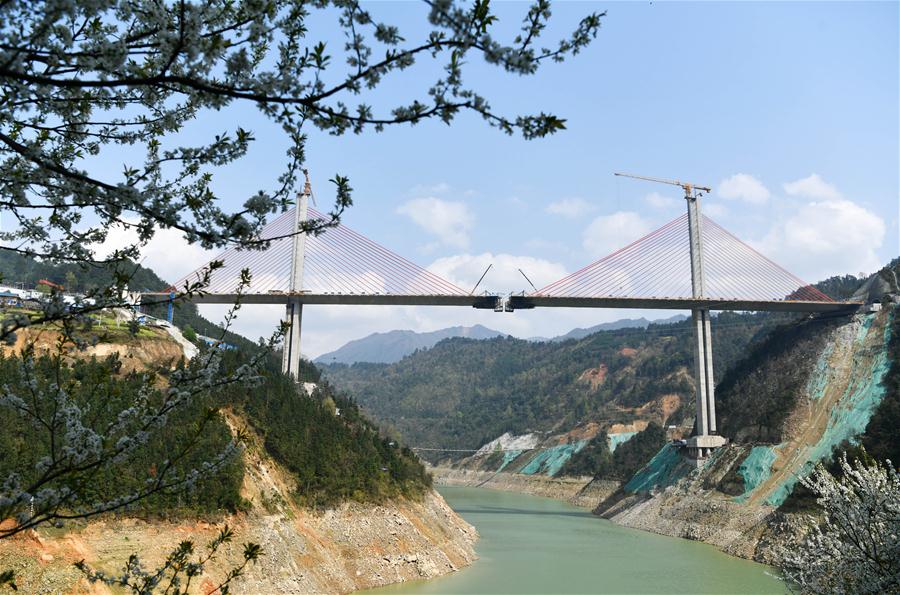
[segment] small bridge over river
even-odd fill
[[[308,180],[297,206],[270,222],[261,233],[261,239],[272,240],[266,250],[229,249],[213,259],[225,264],[212,272],[203,294],[190,297],[194,303],[227,304],[236,302],[241,271],[248,268],[253,278],[240,297],[242,304],[285,304],[289,329],[284,344],[283,371],[297,378],[299,374],[302,310],[304,305],[377,305],[460,306],[511,312],[515,310],[554,307],[668,309],[691,310],[695,336],[696,434],[688,442],[688,451],[698,463],[726,441],[717,434],[713,372],[710,312],[716,310],[852,313],[861,303],[836,301],[774,263],[700,212],[700,193],[690,185],[684,185],[687,212],[651,233],[557,281],[528,293],[501,295],[469,292],[340,224],[319,235],[298,234],[301,222],[311,219],[326,221],[327,216],[308,206],[311,191]],[[172,290],[199,279],[204,268],[177,281]],[[163,298],[170,294],[150,294]]]

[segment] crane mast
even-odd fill
[[[306,233],[299,233],[308,216],[308,202],[312,194],[311,184],[308,170],[304,168],[305,181],[303,191],[298,195],[291,252],[291,269],[289,291],[290,296],[286,306],[286,319],[287,329],[285,334],[282,364],[282,371],[293,378],[295,382],[301,382],[300,375],[300,343],[301,339],[302,303],[297,299],[296,295],[302,292],[304,271],[306,239]]]

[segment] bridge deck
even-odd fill
[[[507,308],[514,310],[542,307],[644,309],[689,310],[695,308],[715,310],[806,312],[851,312],[864,304],[857,302],[778,301],[671,298],[570,297],[530,296],[512,295],[507,300]],[[495,309],[502,301],[501,296],[479,295],[388,295],[366,294],[308,293],[291,294],[285,293],[268,293],[264,294],[245,294],[240,298],[243,304],[285,304],[292,298],[303,304],[314,305],[397,305],[420,306],[464,306],[482,309]],[[238,298],[237,294],[207,294],[190,297],[189,301],[199,304],[232,304]],[[144,293],[143,296],[163,301],[168,299],[168,293]]]
[[[386,295],[372,294],[300,293],[280,293],[245,294],[240,298],[242,304],[286,304],[289,299],[295,299],[302,304],[311,305],[398,305],[421,306],[465,306],[483,309],[493,309],[500,301],[500,296],[470,295]],[[238,298],[238,294],[206,294],[189,297],[188,301],[198,304],[233,304]],[[145,293],[141,295],[167,301],[169,293]]]
[[[539,307],[600,308],[620,308],[688,310],[698,308],[714,310],[807,312],[851,312],[864,304],[857,302],[829,302],[807,301],[782,301],[702,299],[684,298],[633,298],[611,297],[563,297],[541,296],[509,296],[508,307],[512,309],[529,309]]]

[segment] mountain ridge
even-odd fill
[[[507,335],[479,324],[470,327],[457,326],[421,333],[410,330],[394,330],[386,332],[374,333],[360,339],[352,340],[335,350],[319,356],[312,361],[325,364],[340,363],[350,364],[359,362],[372,363],[394,363],[420,349],[429,349],[444,339],[461,337],[479,340]]]
[[[506,333],[477,324],[472,326],[455,326],[428,332],[421,332],[397,329],[385,332],[373,333],[362,338],[349,341],[337,349],[314,358],[313,363],[326,364],[383,363],[388,364],[395,363],[418,350],[431,349],[442,340],[459,337],[478,340],[483,340],[506,336]],[[686,319],[685,315],[678,314],[668,318],[656,320],[649,320],[643,317],[635,319],[623,319],[598,324],[590,327],[573,329],[564,334],[552,337],[531,337],[526,341],[537,342],[558,342],[581,339],[597,332],[635,328],[646,328],[651,324],[668,324],[680,322]]]
[[[651,324],[670,324],[680,322],[687,319],[687,315],[678,314],[663,319],[649,320],[643,317],[635,319],[620,319],[615,321],[602,323],[584,328],[580,327],[573,329],[567,333],[550,338],[542,337],[532,337],[528,339],[529,341],[542,342],[560,342],[572,339],[581,339],[598,332],[602,331],[619,330],[629,328],[646,328]]]

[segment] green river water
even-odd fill
[[[480,559],[463,570],[437,579],[407,583],[366,591],[371,594],[470,594],[508,593],[512,594],[589,593],[785,593],[786,589],[769,567],[723,554],[710,545],[624,528],[592,515],[588,511],[549,499],[478,488],[439,488],[441,493],[454,510],[476,527],[481,537],[475,547]]]

